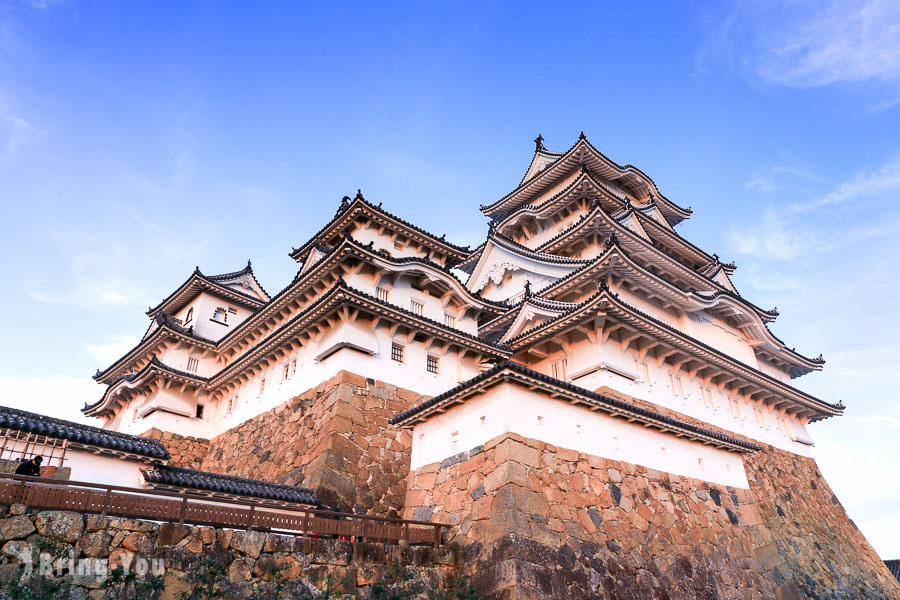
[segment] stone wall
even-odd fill
[[[751,488],[746,490],[712,486],[705,482],[559,448],[509,433],[470,451],[411,472],[404,517],[428,518],[457,525],[451,535],[461,548],[461,568],[474,575],[477,589],[488,598],[752,598],[900,598],[900,587],[846,514],[812,460],[772,448],[745,455],[744,461]]]
[[[195,469],[200,469],[209,452],[210,441],[207,439],[189,436],[184,436],[170,432],[165,432],[153,427],[141,436],[160,441],[172,457],[167,463],[173,466]]]
[[[102,587],[110,569],[123,564],[140,574],[141,566],[160,575],[164,587],[160,599],[177,599],[196,587],[203,574],[214,574],[214,569],[220,569],[213,584],[228,598],[314,598],[330,583],[337,599],[364,596],[374,583],[389,584],[394,569],[401,569],[409,579],[403,586],[451,594],[456,583],[455,556],[450,548],[411,547],[304,538],[135,520],[57,511],[29,512],[23,504],[0,508],[0,585],[6,589],[39,584],[37,568],[28,575],[26,563],[38,564],[35,551],[54,541],[45,563],[52,564],[49,557],[68,554],[72,560],[57,561],[60,570],[51,577],[63,587],[52,596],[60,598],[120,598],[121,584],[109,590]],[[150,597],[144,585],[147,575],[133,585],[144,595],[126,597]]]
[[[395,386],[342,371],[333,378],[271,410],[245,422],[211,440],[208,452],[200,468],[215,472],[308,487],[315,491],[319,500],[329,507],[378,515],[398,516],[403,507],[410,462],[411,437],[409,432],[390,427],[388,419],[418,403],[422,396]]]

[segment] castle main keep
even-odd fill
[[[811,456],[810,423],[842,415],[843,408],[794,388],[791,380],[822,368],[824,359],[796,352],[769,329],[779,314],[742,297],[730,279],[736,267],[682,238],[674,227],[692,212],[668,199],[639,168],[610,161],[582,135],[566,152],[549,151],[538,136],[531,161],[518,187],[481,211],[490,219],[487,239],[477,248],[462,247],[416,226],[358,194],[342,199],[332,220],[289,254],[299,268],[287,287],[270,295],[250,267],[217,276],[196,271],[149,313],[150,325],[139,344],[94,377],[109,387],[84,413],[104,420],[106,429],[158,439],[172,457],[169,465],[308,488],[329,508],[450,523],[462,569],[472,574],[480,593],[489,598],[897,598],[900,588],[833,495]]]

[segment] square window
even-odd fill
[[[199,359],[195,357],[189,357],[187,364],[187,372],[195,373],[197,370],[199,362]]]
[[[379,287],[377,290],[377,298],[384,302],[389,302],[389,289]]]
[[[418,301],[412,300],[411,303],[411,311],[416,314],[420,316],[424,314],[424,304]]]
[[[391,352],[391,356],[392,360],[402,363],[403,361],[403,353],[404,349],[403,346],[396,344],[392,344]]]
[[[438,361],[437,357],[431,356],[427,356],[426,365],[428,372],[436,374],[438,373]]]
[[[450,327],[455,327],[456,325],[456,317],[453,315],[449,314],[445,314],[445,325],[446,325]]]

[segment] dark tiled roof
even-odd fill
[[[200,281],[211,287],[210,293],[228,294],[234,295],[230,299],[255,310],[266,304],[266,301],[246,293],[228,287],[222,283],[230,276],[238,276],[251,268],[248,263],[248,267],[241,271],[222,275],[205,276],[197,266],[185,282],[157,305],[148,309],[146,314],[153,316],[159,312],[171,301],[188,289],[192,285]],[[260,285],[250,270],[249,275]]]
[[[389,423],[395,424],[406,420],[443,401],[504,371],[510,371],[565,391],[579,395],[596,403],[606,405],[619,411],[623,411],[650,421],[684,430],[705,438],[713,438],[726,444],[739,447],[744,450],[755,451],[761,449],[758,445],[722,433],[681,421],[618,399],[603,395],[535,371],[515,362],[504,361],[475,377],[445,392],[393,417]]]
[[[316,243],[321,243],[320,236],[324,233],[358,202],[373,210],[419,233],[459,253],[468,253],[470,250],[469,246],[460,246],[447,241],[445,235],[438,236],[415,225],[383,209],[380,202],[377,206],[366,200],[360,191],[352,201],[348,196],[344,197],[333,219],[323,227],[308,241],[297,248],[293,248],[289,254],[290,258],[298,259],[302,253]]]
[[[195,489],[232,495],[299,503],[319,506],[319,502],[312,491],[306,488],[196,470],[159,464],[148,470],[142,471],[147,482],[152,484]]]
[[[208,276],[206,277],[213,281],[219,282],[231,280],[248,274],[253,280],[266,295],[269,296],[268,292],[263,287],[255,276],[250,259],[248,259],[246,267],[238,271]]]
[[[893,576],[899,580],[900,580],[900,559],[893,559],[891,560],[885,560],[884,562]]]
[[[582,142],[603,160],[623,174],[629,171],[635,174],[657,192],[659,198],[666,206],[668,210],[673,212],[682,217],[678,221],[689,216],[692,212],[690,207],[685,208],[676,204],[661,194],[653,180],[642,171],[630,164],[620,165],[606,156],[590,143],[582,131],[576,142],[565,153],[554,153],[543,150],[547,154],[560,156],[526,181],[523,179],[517,187],[502,198],[489,205],[482,205],[481,210],[486,214],[499,208],[522,188],[538,179],[553,166],[562,163],[578,145]]]
[[[55,418],[8,407],[0,406],[0,427],[66,440],[72,442],[164,460],[168,460],[170,456],[162,444],[158,441]]]

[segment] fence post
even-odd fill
[[[249,532],[253,530],[253,520],[255,512],[255,505],[251,505],[248,518],[248,522],[247,531]]]
[[[188,499],[185,495],[182,502],[179,520],[179,524],[182,525],[184,524],[185,515]]]
[[[107,487],[106,494],[104,498],[103,505],[101,513],[101,517],[105,518],[107,516],[107,512],[109,507],[111,495],[112,491],[110,487]]]
[[[16,498],[18,501],[18,503],[25,504],[25,497],[26,479],[20,479],[20,485],[17,492]]]

